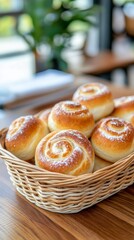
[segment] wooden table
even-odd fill
[[[110,51],[103,51],[94,56],[85,56],[81,54],[77,55],[76,56],[77,59],[74,62],[78,63],[74,65],[71,59],[70,70],[70,71],[74,72],[78,72],[80,74],[85,74],[89,75],[100,76],[107,75],[109,80],[111,79],[111,75],[110,77],[111,72],[115,70],[116,69],[120,69],[124,70],[125,76],[125,84],[127,85],[129,84],[128,79],[128,70],[130,66],[134,66],[134,54],[133,50],[130,52],[127,51],[122,53],[117,53]]]
[[[134,240],[134,189],[132,185],[126,189],[121,191],[115,195],[92,207],[84,210],[76,214],[63,214],[53,213],[39,208],[29,202],[17,192],[11,182],[4,163],[1,159],[0,162],[0,240],[58,240],[62,239],[67,240],[89,240],[87,239],[96,240]],[[125,95],[134,94],[134,89],[123,88],[119,88],[109,84],[114,97]],[[8,123],[10,119],[5,118],[3,121]],[[35,113],[39,109],[34,109],[30,111]],[[13,110],[11,115],[15,116]],[[90,81],[95,79],[89,78]]]
[[[107,72],[109,72],[116,69],[121,68],[126,68],[132,65],[134,65],[134,53],[132,52],[125,55],[120,54],[120,55],[116,53],[109,51],[103,51],[105,52],[101,52],[97,55],[93,57],[85,57],[83,62],[83,66],[81,68],[82,73],[89,74],[98,75]]]

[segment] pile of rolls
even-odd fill
[[[5,148],[10,152],[19,158],[25,161],[34,161],[35,165],[48,171],[77,176],[82,174],[95,172],[96,171],[112,164],[128,155],[134,151],[134,96],[131,96],[114,99],[109,88],[105,85],[100,83],[88,83],[79,87],[75,92],[71,100],[62,101],[55,104],[53,107],[41,112],[38,117],[32,115],[22,116],[14,120],[10,125],[5,138]]]

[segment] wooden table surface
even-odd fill
[[[87,239],[95,240],[134,240],[134,189],[132,185],[126,189],[121,191],[115,195],[94,206],[75,214],[65,214],[53,213],[39,208],[29,202],[21,195],[17,192],[11,182],[4,162],[0,159],[0,240],[63,240],[89,240]],[[129,95],[134,94],[134,89],[123,88],[116,87],[112,85],[109,85],[114,97]],[[5,114],[0,123],[2,126],[3,122],[8,124],[11,119],[16,117],[15,113],[12,109],[10,116],[8,112],[8,120]],[[37,108],[29,111],[35,113],[38,109]],[[23,114],[23,112],[20,108],[19,114]],[[90,77],[89,81],[95,80]]]
[[[96,75],[111,71],[120,68],[124,68],[130,66],[134,64],[134,53],[132,52],[130,52],[126,54],[118,54],[113,52],[107,51],[103,51],[105,52],[100,52],[97,56],[89,57],[85,57],[83,60],[83,64],[81,65],[81,69],[79,69],[80,72],[84,74],[91,74]]]

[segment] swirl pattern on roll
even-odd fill
[[[48,134],[48,129],[45,123],[40,119],[34,116],[30,115],[26,116],[22,116],[14,120],[10,125],[8,131],[6,135],[5,142],[6,149],[21,159],[26,160],[26,161],[31,159],[33,158],[35,153],[35,149],[40,140],[47,134]]]
[[[131,124],[121,119],[113,117],[108,117],[99,121],[95,128],[91,137],[91,141],[96,154],[98,156],[108,161],[113,162],[114,162],[121,158],[126,156],[130,153],[134,151],[134,129]]]
[[[81,132],[88,137],[90,136],[94,126],[94,119],[92,114],[86,107],[81,105],[81,104],[73,102],[74,101],[64,101],[57,103],[52,109],[49,115],[48,120],[48,125],[50,130],[53,131],[68,129],[72,129],[77,130]]]
[[[127,96],[125,97],[117,98],[114,100],[115,108],[112,114],[110,115],[117,117],[119,117],[131,123],[133,126],[134,128],[134,96]]]
[[[92,172],[94,164],[94,151],[88,139],[81,133],[75,130],[63,130],[59,132],[53,132],[44,137],[37,146],[35,156],[35,161],[36,165],[49,171],[72,175],[80,175],[85,173]]]
[[[102,118],[103,117],[107,116],[112,112],[114,108],[114,104],[113,99],[111,92],[107,86],[103,84],[99,83],[89,83],[83,85],[77,89],[73,96],[73,99],[74,101],[86,106],[92,113],[96,121]]]

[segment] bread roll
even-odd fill
[[[92,113],[94,117],[95,121],[107,116],[112,112],[114,108],[114,104],[112,95],[108,87],[100,83],[89,83],[81,86],[77,89],[73,96],[73,99],[74,101],[86,106]]]
[[[112,163],[105,160],[95,155],[94,167],[93,172],[94,172],[98,170],[106,167],[111,165]]]
[[[13,121],[9,127],[8,131],[6,135],[5,141],[5,145],[6,149],[19,158],[23,160],[27,161],[33,158],[34,156],[36,147],[40,140],[48,133],[48,129],[45,123],[40,119],[30,115],[28,116],[24,116],[20,117]]]
[[[46,124],[48,127],[48,118],[51,111],[51,108],[47,108],[49,109],[45,109],[44,112],[43,110],[39,116],[39,118],[43,120]]]
[[[121,119],[112,117],[108,117],[99,121],[96,125],[92,134],[91,139],[92,145],[95,151],[95,154],[101,158],[111,162],[115,162],[120,159],[126,156],[132,152],[134,151],[134,130],[133,126],[129,123]]]
[[[58,132],[54,131],[55,132],[50,133],[41,140],[36,149],[35,157],[35,161],[36,165],[40,167],[49,171],[72,175],[76,175],[75,176],[87,173],[92,172],[94,164],[94,151],[88,139],[81,133],[75,130],[63,130]]]
[[[134,128],[134,96],[128,96],[124,97],[118,98],[114,100],[115,108],[112,114],[110,115],[121,118],[131,123],[133,126]]]
[[[72,101],[63,101],[58,103],[57,103],[52,109],[49,115],[48,120],[48,124],[50,131],[57,131],[67,129],[72,129],[77,130],[81,132],[88,137],[90,136],[94,126],[94,121],[93,116],[87,108],[78,103],[76,103]]]

